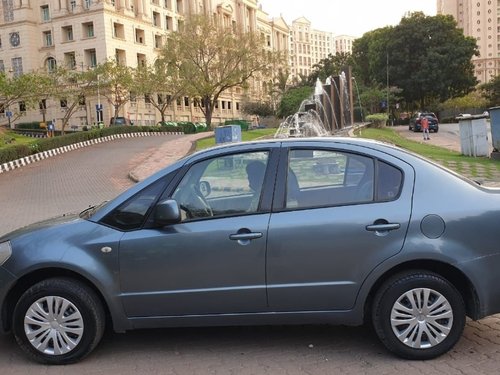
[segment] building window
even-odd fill
[[[88,38],[92,38],[95,36],[94,33],[94,26],[92,22],[82,23],[83,31],[83,35],[84,35]]]
[[[162,36],[160,35],[155,35],[155,48],[161,48],[162,46]]]
[[[14,0],[2,0],[3,12],[4,16],[4,20],[5,22],[9,22],[14,20]]]
[[[75,69],[76,67],[76,61],[75,52],[69,52],[64,54],[64,58],[65,64],[68,69]]]
[[[50,21],[49,5],[44,5],[40,7],[41,11],[41,16],[42,22],[46,22]]]
[[[73,41],[73,30],[72,26],[63,26],[62,29],[63,40],[66,42],[71,41]]]
[[[173,18],[169,16],[166,16],[166,21],[165,28],[166,30],[170,30],[173,31]]]
[[[11,62],[12,64],[13,73],[14,77],[17,77],[23,74],[23,69],[22,58],[20,57],[15,57],[17,58],[12,58]]]
[[[145,34],[144,30],[140,29],[135,29],[135,42],[141,44],[145,44]]]
[[[124,25],[119,23],[114,23],[113,26],[113,36],[116,38],[125,39]]]
[[[70,0],[70,11],[73,12],[76,10],[76,0]]]
[[[92,0],[85,0],[84,3],[84,7],[85,9],[89,9],[90,8],[92,4]]]
[[[91,68],[92,68],[96,67],[97,63],[97,58],[95,49],[84,50],[84,55],[85,63]]]
[[[157,27],[161,27],[160,14],[157,12],[153,11],[153,17],[152,22],[153,20],[153,26]]]
[[[45,47],[49,47],[53,45],[52,40],[52,35],[51,31],[46,31],[44,32],[43,33],[43,42]]]
[[[56,60],[52,57],[49,57],[46,61],[46,67],[48,72],[53,72],[56,70],[57,66]]]

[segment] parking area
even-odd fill
[[[396,358],[387,352],[369,327],[292,326],[262,327],[181,328],[137,331],[124,334],[106,333],[99,347],[85,360],[77,364],[64,367],[41,366],[30,361],[21,353],[11,335],[0,336],[0,372],[6,375],[49,374],[147,374],[327,374],[497,374],[500,357],[500,314],[480,321],[467,323],[463,337],[452,351],[433,361],[407,361]],[[169,136],[173,138],[151,137],[121,140],[94,146],[58,156],[0,176],[0,193],[2,197],[2,233],[19,226],[64,212],[71,212],[112,197],[133,183],[127,174],[157,153],[158,147],[166,145],[173,153],[178,136]]]

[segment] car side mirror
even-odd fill
[[[179,223],[181,220],[181,215],[180,211],[179,206],[176,200],[171,199],[167,199],[158,203],[155,208],[154,215],[154,223],[159,226],[163,227],[167,225]]]

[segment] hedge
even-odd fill
[[[41,152],[77,143],[108,136],[116,134],[121,134],[143,132],[164,132],[166,129],[156,126],[122,126],[118,127],[112,127],[100,129],[94,129],[87,131],[76,132],[50,138],[44,138],[38,139],[32,143],[28,144],[9,145],[5,147],[0,148],[0,164],[4,163],[25,157]]]

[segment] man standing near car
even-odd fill
[[[428,140],[430,139],[429,134],[429,121],[426,116],[422,116],[421,119],[421,126],[423,134],[423,138],[424,140]]]

